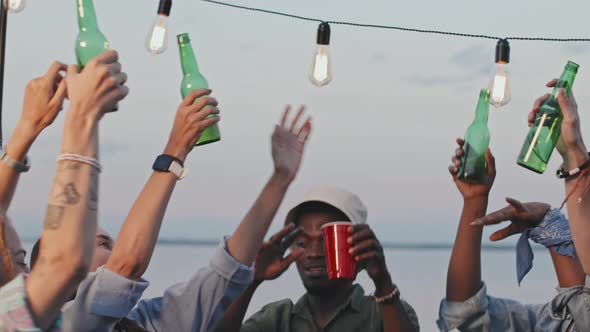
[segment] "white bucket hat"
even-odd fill
[[[303,205],[310,202],[320,202],[331,206],[337,209],[343,213],[348,217],[352,224],[366,224],[367,214],[367,209],[358,196],[346,190],[340,188],[329,186],[321,186],[313,189],[306,193],[303,200],[293,208],[289,212],[286,217],[285,224],[294,223],[297,216],[297,210]]]

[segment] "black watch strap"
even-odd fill
[[[185,177],[187,173],[187,169],[183,167],[183,163],[179,159],[169,155],[163,154],[158,156],[154,162],[152,169],[157,172],[168,172],[172,173],[178,177],[179,180]]]

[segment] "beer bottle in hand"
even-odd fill
[[[490,91],[486,89],[482,89],[479,96],[479,100],[477,105],[475,119],[467,130],[464,140],[462,161],[462,165],[458,174],[459,179],[480,183],[484,182],[487,176],[487,166],[485,156],[490,140],[490,132],[487,124],[488,120]]]

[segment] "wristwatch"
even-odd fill
[[[2,151],[2,153],[0,156],[0,161],[7,165],[13,169],[17,172],[21,173],[26,172],[30,169],[30,166],[28,157],[25,157],[24,161],[18,161],[10,157],[6,152],[7,151]]]
[[[179,180],[184,178],[187,175],[188,169],[185,168],[180,160],[172,156],[163,154],[157,157],[152,167],[153,170],[159,172],[169,172],[177,176]]]

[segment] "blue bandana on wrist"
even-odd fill
[[[558,254],[564,256],[574,257],[574,247],[568,220],[557,208],[547,213],[544,218],[537,227],[528,229],[523,232],[517,243],[516,250],[516,256],[517,278],[519,286],[525,275],[531,270],[533,264],[534,254],[530,245],[529,239],[548,248],[552,249]]]

